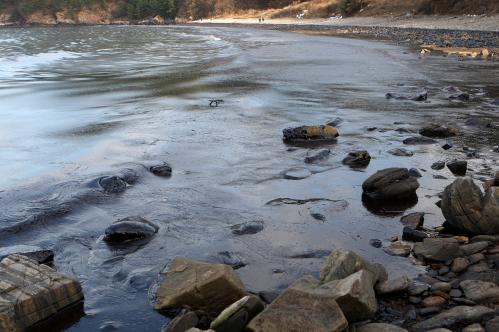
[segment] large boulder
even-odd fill
[[[415,243],[413,250],[414,254],[419,258],[428,261],[446,262],[462,255],[459,244],[457,240],[453,238],[426,238],[421,242]]]
[[[230,266],[222,264],[213,264],[195,261],[184,258],[176,258],[170,265],[168,271],[164,274],[164,278],[159,287],[156,294],[157,299],[154,305],[155,309],[159,311],[167,311],[182,308],[187,308],[193,310],[200,310],[206,313],[210,317],[215,318],[223,310],[233,303],[245,296],[246,292],[241,281]]]
[[[324,332],[336,332],[343,331],[348,327],[348,322],[334,297],[326,291],[318,292],[312,288],[318,285],[319,281],[310,276],[306,276],[293,284],[287,289],[262,312],[257,316],[247,325],[246,330],[252,332],[280,332],[284,331],[297,332],[305,331]]]
[[[105,235],[104,240],[111,243],[120,243],[124,242],[129,241],[148,238],[152,236],[158,231],[159,227],[156,225],[141,217],[128,217],[116,221],[108,227],[105,231]]]
[[[484,195],[471,178],[458,178],[450,185],[445,188],[442,199],[441,206],[442,212],[448,223],[453,227],[465,232],[476,235],[483,234],[499,234],[499,187],[489,187]]]
[[[416,332],[425,332],[433,329],[442,328],[448,328],[454,330],[460,327],[463,327],[469,324],[480,322],[485,319],[493,317],[495,313],[494,310],[483,306],[458,306],[450,309],[428,319],[413,325],[412,330]]]
[[[316,126],[303,126],[292,128],[288,128],[283,130],[283,140],[286,142],[304,141],[315,140],[335,140],[339,135],[338,131],[335,127],[327,125],[320,125]]]
[[[366,261],[360,256],[351,251],[340,249],[333,251],[328,257],[322,267],[320,274],[321,281],[325,283],[335,280],[343,279],[363,269],[372,272],[375,276],[377,281],[385,281],[387,278],[387,273],[383,266],[379,264],[373,264]]]
[[[371,176],[363,183],[362,187],[365,195],[372,199],[379,200],[399,199],[415,195],[416,191],[419,187],[419,184],[416,178],[410,176],[408,169],[402,168],[389,168],[377,172]]]
[[[0,263],[0,331],[19,332],[26,331],[31,326],[59,313],[74,304],[81,303],[84,297],[79,282],[58,273],[51,268],[21,255],[12,255],[3,259]]]

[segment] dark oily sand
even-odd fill
[[[400,217],[410,212],[425,212],[425,228],[439,225],[443,219],[437,206],[438,194],[455,178],[447,167],[437,172],[448,179],[434,180],[431,165],[438,160],[468,160],[468,175],[478,178],[492,178],[499,132],[497,111],[499,64],[437,56],[423,57],[405,48],[386,43],[246,29],[179,27],[67,27],[0,30],[0,98],[2,162],[0,166],[0,247],[25,244],[55,251],[54,268],[83,282],[86,315],[67,330],[80,332],[119,327],[120,331],[159,331],[168,320],[148,305],[148,294],[160,271],[177,256],[230,262],[250,292],[274,294],[304,274],[316,274],[328,252],[337,248],[351,249],[370,261],[383,263],[393,278],[405,273],[413,277],[424,270],[407,259],[391,256],[370,244],[371,239],[380,239],[385,247],[389,238],[403,234]],[[420,169],[418,200],[392,206],[363,206],[361,185],[372,173],[390,167]],[[148,243],[131,244],[118,248],[108,246],[101,238],[112,221],[138,215],[160,226]],[[336,142],[320,142],[318,147],[285,146],[282,141],[283,128],[324,124],[338,117],[343,119]],[[440,147],[448,141],[435,138],[436,144],[403,145],[403,141],[431,123],[447,123],[467,128],[452,140],[453,148],[446,151]],[[351,151],[367,150],[372,158],[367,168],[353,169],[340,162]],[[264,229],[254,234],[234,235],[230,226],[263,219]],[[298,181],[282,178],[280,171],[307,167],[314,174]],[[164,179],[148,171],[160,161],[168,162],[174,168],[174,176]],[[470,95],[468,102],[452,101],[444,88],[451,85]],[[416,96],[423,90],[428,92],[427,101],[387,100],[384,95]],[[121,179],[105,193],[95,179],[116,175]],[[307,164],[303,159],[327,149],[332,153],[317,164]],[[403,146],[415,154],[409,158],[393,156],[386,151]],[[208,101],[216,98],[226,101],[217,108],[209,108]],[[465,146],[479,153],[480,159],[466,156]],[[397,133],[402,123],[411,133]],[[311,169],[321,166],[321,173]]]

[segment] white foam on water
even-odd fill
[[[50,64],[58,61],[77,58],[82,55],[74,52],[60,51],[56,51],[54,52],[49,52],[41,53],[34,55],[20,55],[8,57],[0,58],[0,73],[4,73],[11,74],[27,69],[34,67],[38,67],[44,65]]]

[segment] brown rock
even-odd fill
[[[318,126],[304,126],[293,128],[288,128],[283,130],[283,137],[284,141],[291,142],[296,141],[319,140],[333,140],[340,135],[335,127],[327,125],[320,125]]]
[[[427,238],[420,242],[415,244],[413,248],[414,253],[418,258],[430,261],[435,261],[444,262],[457,257],[461,256],[459,245],[456,239],[450,238]]]
[[[443,298],[439,296],[432,296],[425,298],[422,303],[424,307],[439,307],[446,303],[447,302],[446,299]]]
[[[499,287],[495,283],[482,281],[478,280],[465,280],[460,283],[460,287],[461,287],[466,297],[471,300],[477,303],[499,303]]]
[[[395,256],[399,256],[406,257],[410,255],[411,250],[411,246],[403,242],[399,241],[395,242],[393,242],[390,246],[384,249],[384,251],[390,255]]]
[[[451,271],[455,273],[460,273],[466,270],[470,264],[470,263],[467,258],[459,257],[453,260],[451,267]]]
[[[464,328],[463,328],[462,332],[485,332],[485,329],[478,323],[473,324],[469,325]]]

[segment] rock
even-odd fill
[[[410,297],[408,299],[409,303],[417,305],[421,303],[422,301],[423,300],[419,297],[415,296],[408,296]]]
[[[382,281],[387,279],[386,271],[383,266],[366,262],[363,258],[351,251],[339,249],[332,252],[324,263],[320,272],[320,278],[322,282],[330,282],[328,281],[343,279],[363,269],[370,271],[376,276],[376,280]]]
[[[439,296],[432,296],[425,298],[422,303],[423,306],[428,307],[439,307],[443,305],[447,302],[446,299]]]
[[[446,282],[438,282],[431,285],[432,292],[433,291],[439,291],[447,293],[451,291],[451,287],[450,283]]]
[[[441,308],[439,307],[424,307],[419,310],[419,314],[422,316],[426,316],[435,314],[440,312],[441,310]]]
[[[317,163],[321,161],[326,160],[331,155],[331,151],[329,150],[321,150],[321,151],[312,156],[307,156],[304,160],[304,162],[310,164]]]
[[[451,271],[456,273],[460,273],[466,270],[470,264],[470,263],[467,258],[458,257],[453,260],[451,267]]]
[[[231,226],[232,233],[236,235],[248,235],[255,234],[261,232],[264,228],[264,221],[258,220],[254,221],[251,221]]]
[[[499,316],[496,316],[496,317],[488,321],[485,326],[486,330],[486,332],[495,332],[499,331]]]
[[[163,177],[170,177],[172,174],[172,167],[166,164],[161,164],[163,165],[159,165],[151,166],[149,169],[152,174]]]
[[[288,128],[283,130],[283,140],[286,142],[302,141],[317,140],[324,140],[328,141],[330,140],[334,140],[340,135],[335,127],[327,125],[321,125],[319,126],[304,126],[293,128]]]
[[[444,161],[440,161],[436,162],[431,165],[431,169],[436,170],[440,170],[444,168],[446,164],[446,162]]]
[[[425,91],[416,95],[408,97],[409,96],[405,96],[397,95],[392,93],[388,93],[385,95],[386,99],[406,100],[419,101],[419,102],[424,101],[426,101],[428,96],[426,91]]]
[[[357,327],[356,326],[355,332],[407,332],[407,330],[395,325],[383,323],[371,323],[369,324],[364,325]]]
[[[245,296],[221,312],[219,316],[211,323],[210,328],[217,332],[242,332],[248,323],[257,315],[264,310],[264,304],[256,296]]]
[[[450,101],[451,100],[455,100],[456,99],[460,101],[469,101],[470,99],[470,95],[467,93],[458,93],[460,94],[456,94],[449,96]]]
[[[447,150],[451,149],[453,146],[452,144],[448,143],[444,144],[442,147],[442,149]]]
[[[410,137],[403,140],[403,144],[410,145],[423,145],[436,144],[437,142],[436,140],[422,136],[412,136],[414,137]]]
[[[450,185],[445,188],[442,199],[441,209],[446,220],[452,227],[471,234],[490,235],[495,234],[499,234],[499,187],[490,187],[483,195],[479,187],[475,184],[471,178],[458,178]]]
[[[382,241],[378,239],[371,239],[369,242],[369,244],[375,248],[381,248],[382,246]]]
[[[317,285],[319,282],[309,275],[297,281],[287,289],[273,302],[262,312],[249,322],[246,328],[247,331],[254,332],[282,332],[284,327],[288,331],[340,332],[347,328],[348,322],[334,297],[325,292],[317,292],[309,287],[308,284]]]
[[[436,124],[432,124],[428,126],[423,128],[419,131],[420,134],[427,137],[436,138],[446,138],[450,137],[455,136],[458,134],[458,130],[455,128],[440,125]]]
[[[107,176],[99,179],[98,182],[99,186],[103,189],[103,191],[109,194],[115,194],[120,193],[125,191],[128,185],[126,181],[120,177],[116,176]]]
[[[375,290],[377,295],[387,295],[391,294],[404,292],[408,290],[411,284],[411,280],[405,276],[377,283]]]
[[[10,255],[14,254],[18,254],[29,258],[35,261],[40,264],[46,264],[50,265],[53,261],[54,256],[54,252],[51,250],[46,250],[36,246],[20,245],[15,245],[17,246],[12,246],[0,248],[0,260]]]
[[[485,332],[485,329],[478,323],[473,324],[469,325],[462,329],[462,332]]]
[[[287,170],[282,173],[284,179],[293,180],[300,180],[305,179],[311,176],[312,175],[311,171],[306,168],[293,168],[288,170]]]
[[[31,326],[59,313],[77,303],[81,303],[84,297],[79,282],[58,273],[51,268],[21,255],[14,254],[3,259],[0,263],[0,331],[18,332],[27,331]]]
[[[414,296],[423,294],[429,290],[431,286],[425,283],[421,283],[415,282],[414,283],[410,285],[408,290],[409,294]]]
[[[467,298],[477,303],[499,303],[499,287],[495,283],[482,281],[478,280],[465,280],[460,283],[460,286],[464,293]]]
[[[483,306],[456,306],[437,315],[414,325],[413,327],[413,331],[418,332],[424,332],[432,329],[441,328],[446,328],[453,329],[465,325],[481,321],[494,316],[494,310],[488,308]]]
[[[471,243],[485,241],[493,243],[499,243],[499,235],[479,235],[472,237],[470,240]]]
[[[463,256],[470,256],[485,250],[489,246],[489,242],[483,241],[481,242],[475,242],[467,245],[463,245],[460,247],[461,251],[463,254]]]
[[[367,151],[352,151],[343,159],[342,163],[351,167],[365,167],[370,164],[371,157]]]
[[[377,172],[364,181],[362,187],[365,195],[372,199],[378,200],[395,199],[403,199],[403,198],[415,195],[416,191],[419,187],[419,184],[416,178],[410,176],[408,170],[403,168],[389,168]]]
[[[392,243],[389,247],[384,249],[384,251],[388,254],[392,256],[397,256],[408,257],[410,254],[411,250],[411,246],[400,241],[397,241]]]
[[[190,329],[190,328],[194,328],[198,324],[199,320],[197,316],[194,312],[189,311],[185,311],[178,315],[166,325],[162,330],[162,332],[184,332]]]
[[[415,230],[420,228],[423,226],[424,222],[424,213],[416,212],[415,213],[411,213],[402,217],[401,216],[400,222],[405,226]]]
[[[420,242],[424,240],[427,236],[424,232],[413,229],[409,227],[404,227],[403,230],[403,234],[402,239],[405,241]]]
[[[135,240],[148,238],[154,235],[158,231],[159,227],[143,218],[139,217],[128,217],[116,221],[105,230],[105,235],[104,240],[111,243],[122,243],[127,241],[131,241]]]
[[[409,175],[417,178],[421,178],[422,176],[422,175],[416,168],[413,168],[409,169]]]
[[[455,175],[461,176],[465,176],[466,175],[467,167],[467,161],[461,161],[455,160],[447,163],[447,168]]]
[[[452,238],[425,238],[423,242],[419,242],[415,244],[413,250],[415,254],[418,258],[430,261],[437,261],[444,262],[457,257],[461,256],[459,245],[457,240]]]
[[[157,299],[154,306],[156,310],[163,311],[187,307],[193,310],[202,310],[210,317],[216,317],[224,309],[233,303],[246,295],[243,284],[230,266],[221,264],[212,264],[190,260],[185,258],[176,258],[170,265],[168,271],[164,273],[164,278],[159,287],[156,294]]]
[[[468,260],[470,263],[471,264],[475,264],[485,259],[485,256],[481,253],[475,253],[477,254],[473,254],[469,256],[468,255]]]
[[[390,150],[387,152],[395,156],[407,157],[411,157],[415,154],[413,152],[403,148],[398,148]]]
[[[231,266],[234,270],[244,267],[246,264],[241,257],[240,257],[236,254],[229,251],[218,252],[218,258],[220,261],[220,263]]]
[[[269,304],[273,302],[280,294],[280,292],[276,291],[262,291],[258,293],[259,297],[266,303]]]

